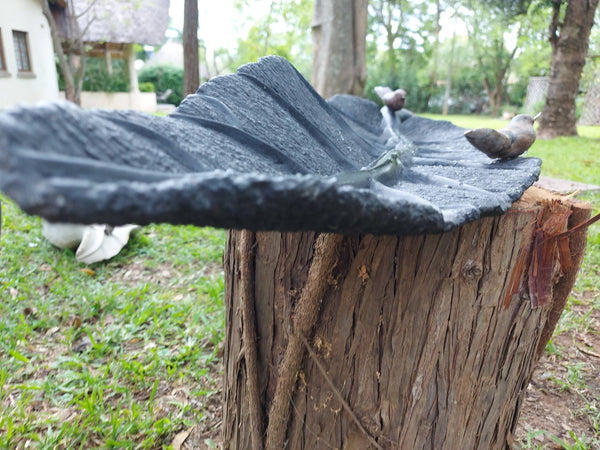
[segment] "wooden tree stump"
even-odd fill
[[[325,235],[309,232],[294,233],[229,231],[225,259],[226,297],[227,301],[224,400],[224,448],[275,448],[306,449],[332,448],[345,449],[390,448],[416,449],[503,448],[510,445],[524,394],[535,366],[557,322],[573,284],[585,250],[586,230],[578,230],[568,236],[572,264],[560,266],[554,240],[532,242],[541,229],[550,237],[552,225],[565,210],[571,215],[560,231],[587,220],[591,211],[587,205],[531,187],[505,215],[480,219],[448,233],[415,236]],[[529,278],[541,276],[541,263],[532,256],[542,242],[551,252],[550,302],[533,309],[528,286],[541,287]],[[288,391],[277,390],[278,383],[291,368],[293,381]],[[298,369],[294,369],[290,348],[301,343]],[[318,309],[318,319],[300,312],[307,302]],[[285,406],[282,411],[271,411],[277,402]],[[308,289],[318,293],[314,298],[307,296]],[[250,307],[255,317],[243,311]]]

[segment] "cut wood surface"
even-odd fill
[[[227,301],[223,432],[225,448],[243,449],[251,447],[252,426],[244,342],[243,288],[253,286],[257,341],[245,345],[257,345],[259,397],[265,424],[261,432],[267,443],[274,427],[284,438],[280,447],[295,449],[435,448],[440,449],[472,448],[495,449],[510,445],[524,393],[543,348],[550,337],[573,284],[585,249],[585,229],[566,236],[571,265],[565,268],[565,252],[551,235],[581,223],[590,215],[590,206],[531,187],[519,201],[503,216],[484,218],[447,233],[415,236],[350,235],[329,240],[331,261],[319,271],[325,287],[317,300],[321,306],[317,319],[305,324],[298,322],[296,313],[303,308],[315,263],[318,234],[309,232],[295,233],[266,232],[253,234],[253,258],[251,283],[242,279],[240,248],[249,248],[240,231],[229,232],[225,257],[226,297]],[[306,339],[313,350],[300,352],[301,361],[291,388],[284,392],[277,389],[279,374],[286,372],[288,344]],[[550,271],[549,302],[532,309],[530,286],[544,294],[546,287],[530,277]],[[284,403],[290,421],[267,416],[273,404]],[[533,256],[537,250],[547,256],[542,263]],[[567,208],[568,222],[556,219]],[[534,243],[541,230],[546,230],[545,238]]]

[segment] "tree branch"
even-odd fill
[[[553,8],[551,21],[549,27],[549,41],[551,44],[553,51],[555,51],[558,41],[558,29],[560,25],[559,19],[560,15],[560,11],[562,3],[562,0],[552,0],[552,8]]]
[[[74,79],[69,62],[63,50],[61,40],[59,36],[58,28],[51,11],[47,0],[40,0],[43,15],[46,17],[50,30],[53,47],[58,59],[59,65],[67,86],[67,90],[70,87],[74,87]]]
[[[75,14],[75,11],[73,11],[73,17],[77,20],[78,20],[89,12],[94,6],[97,2],[97,0],[93,0],[89,2],[87,7],[80,12],[79,14]],[[93,21],[92,19],[90,22]]]

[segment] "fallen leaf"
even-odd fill
[[[176,434],[172,442],[172,446],[174,450],[181,450],[184,443],[194,429],[195,425],[188,429],[189,430],[184,430]]]
[[[49,329],[45,332],[46,336],[50,336],[55,334],[61,329],[58,327],[53,327]]]

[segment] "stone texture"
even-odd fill
[[[363,232],[377,234],[417,234],[446,231],[483,216],[503,213],[539,177],[540,160],[533,158],[518,158],[506,161],[493,161],[469,145],[463,135],[464,130],[446,122],[395,114],[364,99],[338,95],[326,102],[288,62],[279,57],[268,57],[242,67],[233,75],[218,77],[204,84],[169,116],[159,117],[131,111],[84,110],[65,102],[14,109],[0,115],[0,187],[25,210],[53,221],[114,224],[159,222],[184,223],[251,230]]]

